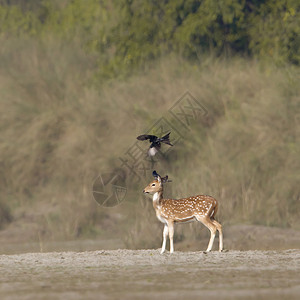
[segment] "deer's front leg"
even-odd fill
[[[173,253],[174,251],[173,239],[174,233],[174,224],[171,220],[170,222],[168,222],[169,233],[170,243],[170,253]]]
[[[167,224],[164,225],[163,236],[163,242],[161,252],[160,252],[161,254],[164,253],[166,246],[166,242],[168,234],[169,231],[168,226]]]

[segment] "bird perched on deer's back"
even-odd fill
[[[170,141],[169,138],[169,136],[171,132],[170,132],[164,136],[160,138],[154,135],[146,135],[146,134],[138,136],[137,139],[142,141],[144,140],[148,140],[149,138],[150,144],[151,142],[150,147],[148,151],[148,155],[150,156],[154,156],[159,150],[161,147],[161,143],[163,143],[173,146]]]

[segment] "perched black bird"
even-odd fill
[[[158,176],[163,183],[168,182],[172,182],[172,181],[168,179],[168,175],[164,176],[166,177],[161,177],[156,171],[155,169],[152,174],[156,180],[157,178],[158,180]]]
[[[136,138],[141,141],[150,139],[149,140],[151,144],[149,150],[148,149],[148,154],[149,156],[153,156],[158,152],[161,147],[161,143],[163,143],[173,146],[170,141],[169,138],[169,136],[171,132],[160,138],[154,135],[141,135]]]

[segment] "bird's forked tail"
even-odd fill
[[[170,132],[164,136],[160,139],[160,141],[171,146],[173,146],[170,141],[169,138],[169,136],[171,132]]]

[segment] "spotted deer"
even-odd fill
[[[174,252],[173,240],[174,232],[174,223],[186,223],[194,221],[198,221],[205,225],[210,230],[211,236],[206,252],[210,252],[212,248],[217,229],[219,232],[219,252],[223,251],[223,241],[222,226],[214,218],[217,212],[218,206],[217,200],[210,196],[206,195],[198,195],[180,199],[163,199],[163,183],[168,182],[168,176],[163,178],[153,170],[153,176],[156,178],[142,191],[145,193],[153,194],[153,206],[156,212],[157,218],[164,224],[163,239],[161,254],[165,252],[167,236],[169,235],[170,243],[170,253]]]

